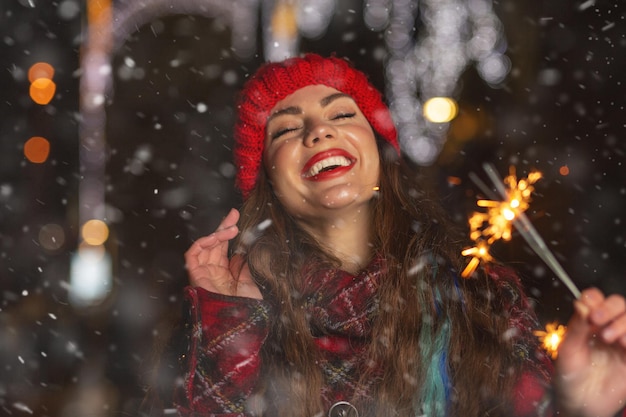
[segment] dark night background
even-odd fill
[[[79,181],[79,90],[81,41],[86,22],[84,3],[77,1],[0,0],[0,384],[0,415],[71,416],[132,415],[150,381],[151,355],[180,316],[180,293],[186,281],[182,255],[193,240],[212,231],[223,215],[240,201],[233,188],[234,168],[230,162],[234,94],[262,60],[259,56],[242,62],[230,52],[230,28],[218,20],[197,16],[167,15],[138,28],[115,53],[112,64],[115,84],[107,102],[107,135],[106,198],[111,236],[106,246],[113,258],[114,288],[99,308],[77,309],[68,302],[67,289],[70,259],[78,243],[77,193]],[[543,1],[499,0],[493,5],[504,26],[512,68],[503,86],[489,87],[470,66],[459,84],[459,115],[449,130],[447,143],[436,164],[428,169],[453,219],[463,228],[474,207],[478,190],[468,177],[473,172],[485,178],[480,165],[493,162],[503,177],[512,164],[523,177],[533,168],[544,172],[527,215],[579,288],[597,286],[607,292],[626,294],[626,146],[625,142],[626,4],[620,0],[598,1],[583,9],[580,1],[558,0]],[[383,61],[373,58],[372,51],[383,46],[382,34],[365,28],[358,1],[342,1],[325,36],[316,40],[302,40],[300,50],[348,57],[384,90]],[[517,269],[534,300],[541,322],[566,321],[571,311],[571,295],[518,235],[511,242],[494,245],[493,256]],[[58,91],[50,104],[41,107],[29,99],[26,71],[37,60],[53,64]],[[52,146],[49,159],[44,164],[32,164],[23,157],[23,143],[33,135],[47,136]],[[55,250],[44,249],[38,242],[41,228],[54,223],[65,229],[65,242]],[[60,6],[76,8],[74,12],[59,13]],[[562,166],[569,167],[569,176],[558,173]]]

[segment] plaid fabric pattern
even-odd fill
[[[322,392],[322,398],[328,407],[338,401],[346,401],[356,397],[367,397],[373,384],[378,381],[371,379],[364,385],[358,385],[359,378],[367,361],[365,354],[371,335],[373,317],[378,309],[376,290],[384,270],[383,260],[376,258],[366,269],[356,276],[337,269],[319,271],[307,277],[305,295],[306,299],[305,308],[310,317],[311,328],[316,344],[323,353],[320,363],[326,382]]]
[[[189,337],[189,355],[186,359],[184,385],[178,389],[177,408],[182,416],[225,417],[246,417],[246,403],[251,397],[260,377],[260,349],[267,339],[270,321],[274,319],[272,308],[267,301],[219,295],[197,288],[188,287],[185,291],[190,310]],[[379,307],[376,295],[377,288],[385,269],[384,262],[377,257],[366,270],[355,276],[340,270],[319,270],[307,275],[304,294],[306,311],[310,318],[311,330],[321,357],[320,366],[326,382],[321,394],[328,408],[337,401],[370,397],[373,386],[381,382],[379,378],[373,378],[364,385],[358,385],[359,376],[367,363],[366,350],[371,336],[372,322]],[[523,294],[518,278],[508,269],[495,267],[486,271],[495,282],[503,303],[509,307],[511,327],[517,354],[526,362],[528,371],[523,374],[515,388],[515,408],[517,417],[527,417],[539,415],[537,409],[544,406],[552,363],[537,347],[537,341],[531,333],[537,324],[527,299]]]
[[[183,391],[178,396],[177,408],[183,416],[244,416],[246,402],[252,393],[259,376],[260,361],[259,354],[261,347],[267,337],[271,309],[268,303],[261,300],[243,299],[212,293],[200,288],[187,287],[185,291],[190,310],[189,355],[186,366],[187,371]]]
[[[538,328],[539,324],[528,299],[523,290],[519,277],[509,268],[496,264],[492,264],[485,267],[485,271],[495,284],[502,302],[509,315],[509,333],[517,358],[525,363],[525,367],[528,371],[521,375],[514,388],[515,396],[514,410],[517,416],[537,416],[540,408],[547,408],[547,412],[538,415],[552,415],[550,397],[546,407],[546,397],[550,395],[551,387],[550,382],[553,369],[552,363],[546,352],[540,348],[539,341],[532,331]]]

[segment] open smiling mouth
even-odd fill
[[[338,155],[326,158],[314,164],[306,171],[302,174],[306,178],[311,178],[320,176],[322,174],[329,173],[336,170],[340,168],[344,168],[342,171],[346,168],[350,168],[355,162],[348,158],[347,157]]]

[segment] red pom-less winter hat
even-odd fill
[[[310,85],[326,85],[352,97],[374,130],[400,153],[396,129],[388,108],[383,102],[380,92],[369,83],[365,74],[353,68],[346,60],[334,57],[325,58],[315,54],[307,54],[301,57],[290,58],[282,62],[265,64],[248,80],[240,93],[238,107],[238,118],[234,130],[235,146],[234,153],[237,170],[237,185],[246,199],[255,186],[261,166],[266,132],[266,123],[271,111],[277,103],[297,90]]]

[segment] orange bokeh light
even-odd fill
[[[92,0],[87,2],[88,18],[88,22],[91,24],[101,24],[106,22],[110,22],[112,15],[112,9],[111,0]]]
[[[292,38],[297,34],[298,28],[296,12],[294,5],[290,4],[278,3],[273,13],[271,23],[272,33],[278,38]]]
[[[31,138],[24,144],[24,155],[30,162],[35,163],[42,163],[46,161],[49,155],[50,149],[50,144],[48,140],[42,137],[36,136]]]
[[[559,167],[559,171],[560,175],[565,176],[569,175],[569,169],[567,165],[566,165]]]
[[[32,100],[38,104],[45,105],[49,103],[52,99],[56,91],[56,84],[51,80],[47,78],[38,78],[31,83],[29,92]]]
[[[108,238],[109,234],[109,229],[107,224],[101,220],[95,219],[91,219],[82,226],[81,233],[85,243],[94,246],[98,246],[104,244]]]
[[[28,76],[29,82],[33,83],[36,80],[42,78],[52,80],[54,73],[54,68],[49,64],[45,62],[37,62],[31,66],[28,72]]]

